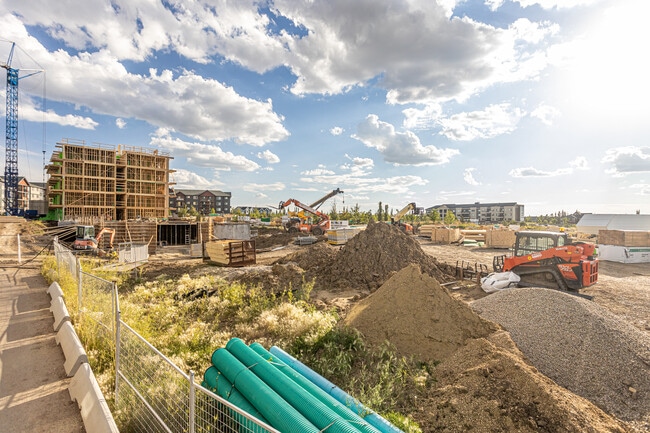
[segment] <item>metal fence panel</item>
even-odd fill
[[[280,433],[271,427],[257,420],[208,390],[195,383],[193,376],[185,373],[139,334],[120,319],[118,290],[114,283],[81,271],[76,256],[55,239],[54,248],[59,272],[63,269],[71,273],[78,285],[79,318],[86,333],[91,333],[82,339],[86,350],[97,349],[106,353],[106,347],[113,348],[109,352],[115,372],[115,402],[120,432],[153,433],[161,432],[214,433]],[[88,348],[88,344],[98,346]]]

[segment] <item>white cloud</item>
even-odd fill
[[[463,178],[467,184],[475,186],[480,185],[482,184],[474,178],[473,172],[475,171],[475,168],[466,168],[463,173]]]
[[[150,144],[155,147],[172,152],[175,159],[185,158],[190,164],[202,167],[206,167],[221,171],[228,171],[232,170],[245,171],[254,171],[259,169],[259,165],[243,156],[234,154],[230,152],[225,151],[219,146],[187,141],[172,137],[170,131],[163,129],[159,129],[151,139]]]
[[[274,112],[271,101],[259,101],[241,96],[232,88],[218,81],[200,76],[190,71],[150,70],[148,75],[141,75],[128,72],[115,51],[101,48],[103,44],[96,40],[92,41],[99,50],[85,51],[74,54],[61,50],[50,52],[33,38],[28,37],[24,25],[13,15],[0,16],[9,36],[22,46],[27,46],[31,54],[48,72],[47,98],[52,100],[70,103],[82,107],[86,107],[95,113],[143,120],[155,126],[167,127],[191,137],[201,140],[232,140],[237,143],[259,146],[286,139],[289,134],[282,124],[283,118]],[[120,39],[118,35],[111,34],[109,38]],[[89,16],[88,22],[100,21]]]
[[[511,133],[515,130],[518,123],[525,113],[518,108],[513,108],[508,102],[496,105],[491,105],[487,107],[482,111],[459,113],[446,118],[441,118],[436,122],[442,126],[441,134],[452,140],[461,141],[468,141],[481,138],[482,139],[491,138],[499,135]]]
[[[65,126],[69,126],[86,130],[93,130],[100,124],[90,117],[86,117],[72,114],[61,115],[52,110],[43,111],[39,105],[31,97],[24,97],[20,99],[19,119],[35,122],[45,122]],[[6,107],[4,103],[0,105],[0,113],[5,117]],[[6,91],[0,91],[0,99],[6,100]]]
[[[610,164],[613,167],[607,172],[616,175],[623,175],[631,173],[646,172],[650,172],[650,147],[637,147],[630,146],[624,147],[614,148],[607,150],[602,162]]]
[[[243,186],[243,190],[248,192],[267,191],[281,191],[286,188],[285,184],[281,182],[277,182],[273,183],[264,184],[254,183],[248,183]]]
[[[331,175],[335,174],[335,172],[324,167],[325,166],[319,165],[319,167],[315,169],[307,170],[300,173],[301,175],[312,176],[316,176]]]
[[[542,170],[532,167],[525,167],[521,168],[516,168],[510,171],[509,174],[510,176],[515,178],[536,177],[554,177],[569,174],[573,171],[571,169],[563,168],[557,169],[552,171],[548,171]]]
[[[216,180],[209,180],[193,172],[183,169],[177,169],[172,175],[172,179],[176,183],[175,187],[178,189],[212,189],[225,185],[221,182]]]
[[[358,125],[357,132],[351,136],[362,142],[368,147],[373,148],[380,152],[386,162],[398,165],[413,165],[417,166],[445,164],[449,162],[452,157],[460,153],[455,149],[440,149],[432,145],[423,146],[417,136],[411,131],[401,132],[396,131],[393,125],[380,121],[377,115],[371,114],[363,122]]]
[[[536,118],[546,125],[552,125],[555,118],[557,118],[562,114],[559,110],[554,107],[545,104],[541,104],[530,113],[530,117]]]
[[[115,121],[116,125],[119,129],[123,129],[125,128],[127,123],[126,122],[124,119],[118,118]]]
[[[569,162],[570,167],[580,170],[587,170],[589,167],[586,157],[580,156],[578,157],[577,157],[573,160]]]
[[[403,127],[407,129],[428,129],[436,125],[436,120],[442,116],[442,108],[441,104],[435,103],[429,103],[423,109],[413,108],[409,108],[402,110],[405,117],[403,124]]]
[[[265,150],[265,151],[257,153],[257,157],[265,161],[270,164],[275,164],[280,162],[280,158],[275,154],[268,150]]]
[[[341,135],[344,131],[344,129],[342,128],[337,126],[330,129],[330,133],[335,136]]]

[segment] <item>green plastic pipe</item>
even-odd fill
[[[273,355],[281,360],[340,402],[349,406],[354,412],[360,415],[382,433],[404,433],[371,409],[366,407],[356,399],[345,392],[335,385],[277,346],[272,346],[269,351]]]
[[[263,416],[238,390],[234,388],[232,384],[215,366],[210,366],[204,374],[204,379],[202,386],[210,390],[255,418],[267,424],[269,423]],[[243,425],[249,427],[253,424],[238,413],[233,412],[238,422]],[[259,427],[256,431],[262,432],[267,430]]]
[[[226,345],[226,349],[231,353],[272,389],[288,402],[292,406],[318,428],[329,433],[360,433],[353,426],[316,398],[270,364],[238,338],[233,338]]]
[[[255,342],[248,346],[273,366],[331,409],[337,414],[347,421],[360,432],[365,433],[379,433],[381,432],[348,407],[340,402],[303,376],[267,350],[259,343]]]
[[[283,432],[319,433],[320,429],[316,427],[267,385],[228,351],[224,348],[219,348],[211,356],[212,363],[263,416],[271,426]]]

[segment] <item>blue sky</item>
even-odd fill
[[[41,68],[46,72],[20,80],[19,107],[19,174],[35,182],[43,179],[43,154],[48,162],[56,141],[65,138],[116,145],[155,147],[170,153],[177,188],[215,189],[232,192],[232,205],[274,206],[292,197],[309,204],[337,187],[346,192],[323,205],[323,209],[359,206],[375,212],[380,201],[395,210],[413,201],[423,208],[445,203],[516,202],[524,205],[526,216],[566,211],[623,213],[650,212],[650,88],[646,54],[650,31],[646,21],[650,6],[645,0],[437,0],[288,0],[270,1],[30,0],[1,0],[0,62],[5,63],[13,40],[17,45],[11,66],[26,71]]]

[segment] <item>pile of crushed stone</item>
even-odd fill
[[[455,432],[463,431],[526,432],[629,432],[624,425],[585,399],[574,394],[559,386],[528,363],[508,334],[496,324],[482,318],[465,303],[455,298],[433,278],[421,272],[417,265],[410,265],[395,274],[376,291],[356,304],[344,319],[344,323],[357,329],[372,343],[381,344],[386,339],[402,354],[423,361],[441,360],[433,372],[434,378],[432,386],[420,395],[411,407],[403,409],[426,431]]]
[[[438,361],[448,357],[465,344],[468,339],[485,337],[499,329],[494,323],[484,320],[466,304],[455,299],[434,278],[422,273],[417,265],[412,264],[397,272],[376,291],[356,304],[347,314],[344,323],[357,329],[363,334],[366,340],[378,345],[386,340],[391,342],[401,354],[408,356],[415,355],[418,359],[428,361]]]
[[[601,408],[623,420],[634,422],[640,431],[650,431],[650,339],[647,334],[628,324],[604,308],[593,302],[554,290],[534,288],[519,288],[502,291],[473,302],[472,307],[483,317],[498,323],[510,332],[514,341],[527,358],[544,374],[565,388],[593,402]]]
[[[366,228],[351,239],[341,248],[337,250],[326,244],[318,244],[281,259],[276,263],[296,262],[305,272],[305,277],[309,280],[315,279],[315,288],[330,290],[345,289],[376,290],[396,272],[413,263],[417,264],[424,273],[442,282],[454,280],[455,269],[438,261],[423,251],[417,240],[389,224],[370,222]]]

